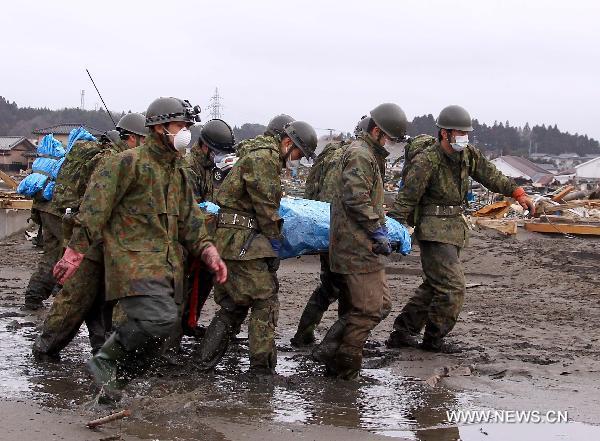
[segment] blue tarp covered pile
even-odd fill
[[[52,134],[46,135],[38,144],[37,151],[38,157],[34,162],[32,166],[32,173],[25,178],[19,185],[17,189],[18,193],[31,197],[42,190],[42,195],[45,200],[51,200],[53,193],[56,179],[66,156],[76,141],[96,141],[95,137],[82,127],[80,127],[71,131],[68,141],[66,150],[59,141],[54,138]]]
[[[329,203],[297,198],[284,198],[281,200],[280,215],[284,219],[283,230],[283,241],[280,255],[282,259],[328,250],[329,242],[329,232],[330,210]],[[409,232],[398,222],[390,218],[386,218],[386,224],[392,242],[398,245],[400,252],[405,255],[409,254],[411,249],[411,240]],[[211,213],[216,214],[220,208],[216,205],[209,202],[200,204],[201,208]]]

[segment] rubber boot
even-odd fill
[[[344,351],[338,351],[336,354],[336,359],[337,377],[346,380],[354,380],[358,378],[359,374],[362,364],[362,353],[348,353]]]
[[[199,368],[203,371],[208,371],[213,369],[219,362],[225,353],[227,349],[232,333],[232,325],[219,311],[212,320],[206,331],[200,347],[200,359]]]
[[[395,329],[391,333],[389,337],[385,343],[388,348],[417,347],[419,346],[419,340],[417,335],[413,334],[406,330]]]
[[[120,390],[126,385],[117,378],[119,364],[128,357],[128,353],[117,339],[115,334],[113,333],[101,348],[92,358],[87,361],[86,366],[88,371],[92,376],[96,384],[102,388],[101,395],[103,393],[108,400],[116,401],[120,400],[121,394]]]
[[[301,316],[296,334],[292,338],[290,341],[293,346],[300,347],[313,344],[315,340],[314,332],[317,326],[320,322],[324,314],[324,312],[316,305],[308,302]]]
[[[312,349],[311,356],[314,360],[325,365],[327,375],[337,375],[338,372],[336,366],[336,352],[341,344],[343,335],[345,328],[345,320],[340,319],[334,323],[325,336],[320,344]]]

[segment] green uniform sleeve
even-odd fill
[[[84,196],[78,213],[75,218],[75,225],[71,239],[68,246],[81,253],[86,253],[92,243],[102,238],[102,230],[110,218],[113,209],[125,194],[131,182],[135,179],[134,164],[134,158],[132,154],[112,155],[104,161],[102,166],[97,168],[92,175]]]
[[[323,166],[322,162],[317,163],[316,160],[310,169],[310,170],[306,180],[304,198],[309,199],[317,199],[319,192],[319,183],[321,179],[321,175]]]
[[[188,176],[185,170],[181,169],[183,185],[182,190],[183,198],[182,196],[179,209],[178,228],[179,240],[192,256],[200,256],[203,250],[210,244],[206,227],[206,216],[198,206],[195,200],[192,187],[188,180]]]
[[[480,150],[472,146],[469,146],[469,151],[471,155],[470,176],[477,181],[493,192],[502,194],[510,197],[518,186],[514,180],[504,175],[496,168],[494,164],[483,155]]]
[[[247,192],[250,197],[256,216],[259,231],[266,237],[270,239],[281,239],[281,218],[279,215],[279,208],[282,195],[279,162],[270,157],[271,153],[266,154],[250,154],[245,160],[245,171],[242,177],[245,183]]]
[[[349,215],[363,228],[370,233],[374,232],[380,225],[380,217],[373,207],[370,194],[374,184],[374,168],[378,165],[373,165],[365,148],[365,151],[353,150],[341,164],[341,196],[342,202]]]
[[[412,158],[409,170],[403,179],[403,186],[399,191],[394,202],[392,209],[388,212],[388,216],[405,225],[413,224],[414,212],[429,184],[433,171],[433,165],[426,152],[422,152]]]

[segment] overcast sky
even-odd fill
[[[301,1],[223,0],[201,1],[8,1],[2,4],[0,94],[22,106],[59,108],[79,106],[80,90],[85,89],[86,109],[100,103],[84,69],[89,67],[110,109],[141,111],[157,96],[174,96],[188,99],[203,108],[203,119],[208,119],[207,104],[217,85],[224,101],[223,118],[233,124],[252,122],[266,123],[273,114],[286,113],[319,127],[351,131],[359,117],[381,102],[397,102],[410,118],[427,113],[437,114],[447,104],[460,104],[481,122],[505,121],[556,124],[563,130],[588,134],[600,140],[600,1],[513,1],[389,0]]]

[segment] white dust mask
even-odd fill
[[[459,135],[455,136],[455,142],[451,143],[452,148],[456,151],[459,152],[463,151],[467,146],[469,141],[468,136],[469,135]]]

